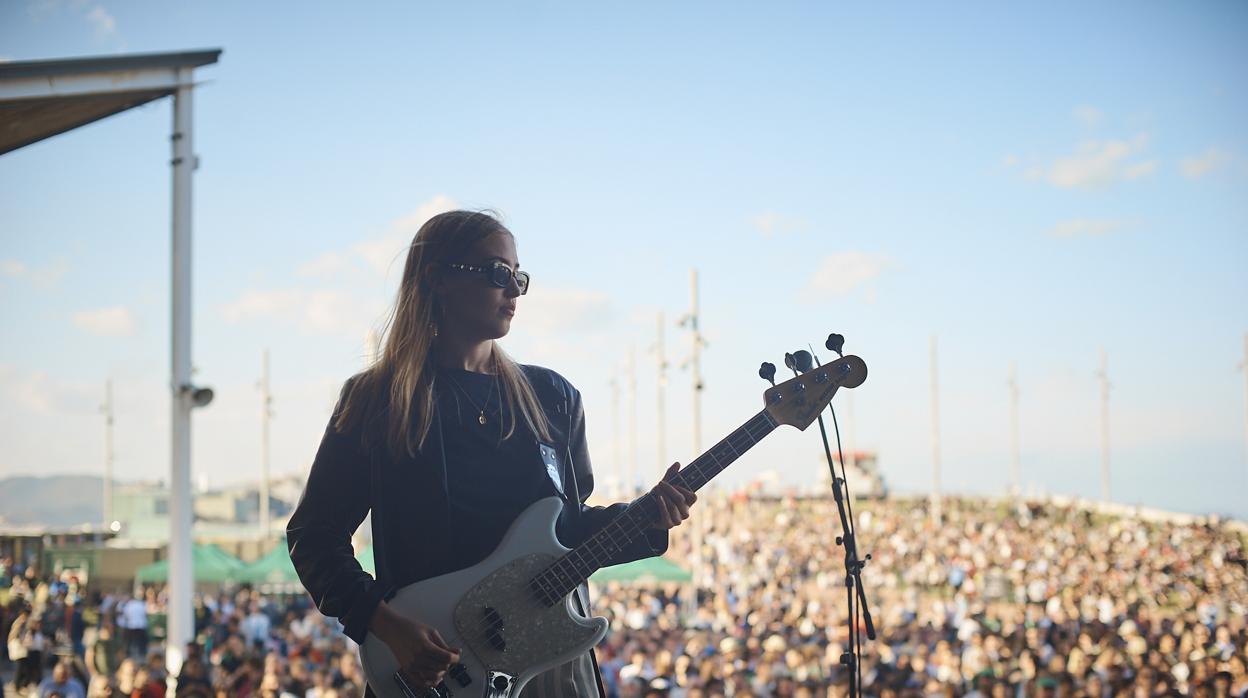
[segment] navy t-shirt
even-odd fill
[[[439,369],[435,383],[437,406],[441,419],[441,433],[445,446],[448,486],[451,506],[453,570],[468,567],[482,560],[494,550],[509,527],[525,508],[540,498],[558,494],[545,471],[534,435],[522,418],[517,421],[514,433],[505,439],[510,413],[498,394],[502,386],[496,376],[459,369]],[[486,424],[478,421],[484,408]],[[439,459],[441,454],[435,450],[430,454]]]

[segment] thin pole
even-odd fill
[[[114,455],[114,413],[112,381],[107,379],[105,389],[105,403],[100,407],[105,419],[105,439],[104,466],[102,520],[104,531],[110,531],[113,519],[113,477]]]
[[[933,334],[930,338],[930,364],[932,431],[932,457],[933,473],[931,499],[931,516],[934,523],[939,526],[942,520],[940,442],[939,419],[937,337]]]
[[[856,441],[854,412],[853,389],[846,392],[847,441],[848,451],[846,459],[851,469],[856,469],[857,464],[856,451]],[[845,470],[845,463],[840,463],[842,470]]]
[[[667,363],[665,354],[664,329],[664,313],[660,310],[657,315],[656,364],[657,383],[656,387],[657,453],[659,473],[661,478],[668,465],[666,453],[665,408],[665,394]]]
[[[192,74],[190,69],[177,69],[178,86],[174,94],[172,145],[172,231],[171,414],[171,470],[168,604],[167,615],[166,664],[171,675],[177,675],[181,668],[185,644],[193,637],[191,535],[192,518],[191,475],[191,423],[192,395],[189,387],[191,383],[192,265],[192,176],[194,168],[192,121]]]
[[[687,320],[691,335],[691,347],[690,362],[692,377],[692,396],[693,400],[692,423],[693,458],[702,454],[702,431],[701,400],[704,387],[702,379],[700,361],[703,339],[700,333],[698,272],[695,268],[690,270],[690,310]],[[695,517],[691,538],[693,587],[698,590],[705,582],[703,547],[707,524],[707,515]]]
[[[368,352],[368,364],[370,367],[374,365],[379,361],[382,349],[381,344],[381,336],[375,328],[370,328],[366,335],[366,348]]]
[[[631,495],[637,491],[637,412],[636,379],[636,352],[634,347],[630,346],[628,354],[627,377],[629,423],[628,436],[629,436],[627,466],[628,464],[628,491]]]
[[[620,397],[620,373],[618,364],[613,370],[610,382],[610,386],[612,397],[612,438],[613,464],[617,480],[617,488],[616,497],[620,496],[627,491],[626,476],[626,468],[622,458],[622,450],[621,445],[622,439]]]
[[[1109,396],[1110,384],[1108,379],[1107,360],[1105,351],[1101,348],[1100,355],[1100,367],[1098,374],[1100,385],[1101,409],[1101,444],[1102,456],[1101,479],[1101,499],[1107,503],[1111,501],[1110,476],[1109,410]]]
[[[260,499],[259,505],[261,534],[263,539],[267,539],[271,533],[270,492],[270,460],[271,456],[270,441],[270,422],[273,415],[272,406],[272,397],[270,383],[270,370],[269,351],[267,347],[263,352],[262,363],[262,375],[260,385],[262,396],[262,411],[261,474]]]
[[[690,277],[691,289],[691,309],[689,317],[689,322],[692,333],[691,344],[691,361],[693,381],[693,452],[695,456],[699,455],[703,452],[701,446],[702,438],[701,399],[704,387],[701,373],[700,358],[703,339],[700,333],[699,322],[699,307],[698,274],[697,269],[691,269]]]
[[[1019,395],[1016,372],[1016,364],[1011,362],[1009,372],[1008,384],[1010,400],[1011,457],[1012,488],[1014,497],[1021,497],[1021,477],[1020,454],[1019,425]]]
[[[1243,360],[1240,365],[1241,370],[1243,370],[1245,377],[1245,441],[1246,451],[1245,449],[1246,464],[1248,464],[1248,332],[1244,336],[1244,351]]]

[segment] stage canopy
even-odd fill
[[[227,581],[239,581],[239,574],[243,568],[243,563],[213,544],[195,544],[192,551],[192,577],[196,583],[223,583]],[[142,583],[153,583],[166,582],[169,577],[169,560],[165,559],[139,568],[136,572],[136,581]]]
[[[215,50],[48,60],[0,62],[0,155],[30,144],[174,93],[180,84],[178,71],[216,63],[221,51]]]
[[[662,557],[652,557],[601,569],[591,576],[590,580],[596,583],[603,583],[615,581],[626,583],[683,582],[692,581],[692,574],[674,563]]]

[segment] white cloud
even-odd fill
[[[613,311],[609,297],[603,292],[595,290],[570,288],[540,288],[535,286],[533,291],[518,299],[515,323],[526,330],[567,332],[571,331],[590,332],[606,328],[612,320]]]
[[[1085,105],[1074,108],[1072,112],[1073,116],[1086,127],[1096,127],[1103,121],[1104,115],[1098,108]]]
[[[50,415],[55,414],[82,414],[95,410],[102,392],[100,387],[75,384],[55,379],[43,370],[23,374],[10,366],[0,370],[0,403],[16,406],[18,414]]]
[[[134,334],[136,326],[135,318],[129,309],[124,306],[113,306],[92,310],[80,311],[73,314],[72,318],[73,324],[81,330],[99,336],[130,336]]]
[[[330,277],[344,270],[347,266],[347,258],[343,253],[330,251],[316,258],[300,265],[297,270],[298,275],[306,277]]]
[[[1197,179],[1229,163],[1231,158],[1228,152],[1216,147],[1210,147],[1201,155],[1182,159],[1180,167],[1182,175],[1190,179]]]
[[[1054,186],[1064,189],[1078,188],[1088,190],[1103,189],[1119,181],[1133,180],[1153,173],[1158,168],[1155,161],[1134,161],[1147,147],[1148,141],[1147,135],[1141,135],[1130,141],[1122,140],[1090,141],[1080,144],[1073,154],[1056,159],[1049,167],[1031,167],[1027,173],[1030,178],[1042,178]]]
[[[115,18],[110,14],[101,6],[97,5],[90,10],[85,16],[87,21],[93,26],[96,36],[102,39],[109,38],[115,35],[117,27]]]
[[[419,206],[414,211],[395,220],[389,227],[385,234],[377,238],[354,245],[351,249],[363,258],[375,271],[385,274],[395,262],[402,264],[407,249],[419,228],[433,216],[457,208],[456,202],[447,196],[440,194]]]
[[[328,335],[362,336],[368,325],[378,318],[380,310],[340,290],[323,289],[286,288],[282,289],[245,291],[238,300],[221,306],[220,311],[227,322],[236,324],[256,320],[272,320],[292,325],[309,334]]]
[[[768,212],[751,218],[751,226],[766,238],[770,238],[782,234],[806,230],[810,225],[805,219],[783,215],[772,212]]]
[[[27,280],[39,288],[49,289],[55,287],[63,277],[68,270],[68,264],[63,258],[59,258],[43,266],[31,266],[15,259],[6,259],[0,260],[0,274],[10,278]]]
[[[828,293],[834,296],[844,296],[876,279],[890,264],[890,260],[882,256],[853,251],[832,254],[824,258],[808,285],[808,291],[819,293]]]
[[[1060,222],[1047,232],[1048,234],[1056,237],[1067,238],[1081,236],[1098,236],[1122,229],[1131,223],[1122,219],[1100,219],[1080,218]]]

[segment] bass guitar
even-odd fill
[[[566,548],[556,539],[555,524],[564,504],[557,496],[535,501],[516,518],[491,556],[474,566],[402,587],[387,604],[398,614],[435,627],[450,645],[461,649],[460,662],[448,670],[445,681],[429,689],[416,689],[406,680],[390,648],[371,632],[361,647],[362,662],[369,685],[381,698],[446,698],[454,695],[487,698],[517,698],[527,682],[539,674],[588,652],[607,634],[608,620],[600,617],[585,617],[576,611],[570,594],[660,516],[657,503],[648,493],[634,501],[627,509],[574,550]],[[691,490],[698,490],[782,423],[804,430],[817,417],[839,388],[855,388],[866,379],[866,364],[851,354],[810,370],[763,392],[765,408],[678,472],[672,481]]]

